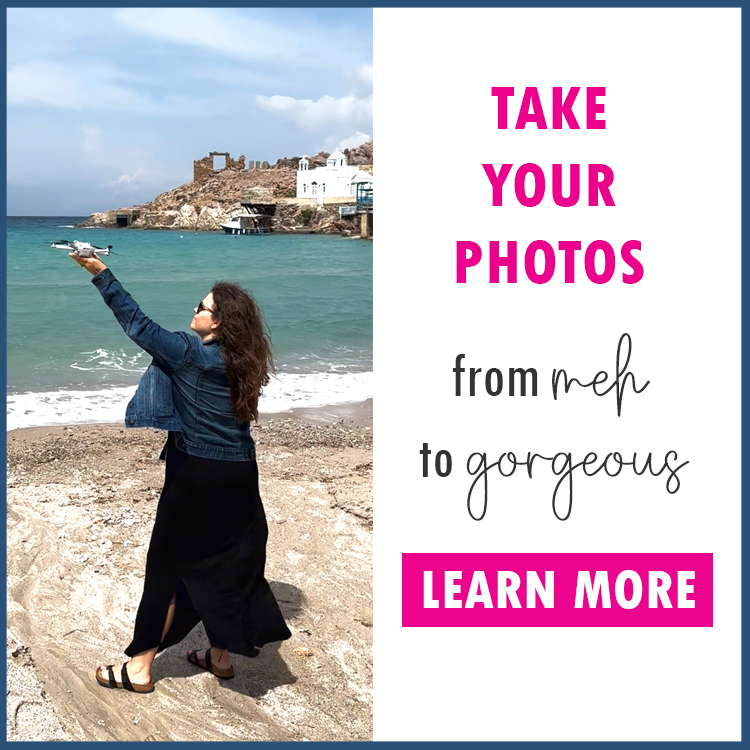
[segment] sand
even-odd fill
[[[266,646],[258,659],[233,656],[236,678],[225,683],[187,663],[184,651],[207,644],[201,625],[183,642],[157,657],[153,669],[156,691],[145,696],[103,689],[93,679],[96,665],[123,661],[142,588],[146,552],[163,477],[163,464],[156,460],[167,435],[154,430],[128,430],[118,425],[27,428],[8,432],[8,542],[7,731],[9,740],[312,740],[372,740],[372,402],[265,417],[255,429],[262,493],[270,528],[267,575],[293,634],[288,642]],[[194,519],[209,531],[216,518]]]

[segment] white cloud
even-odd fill
[[[129,110],[144,111],[152,108],[151,103],[144,97],[120,84],[118,73],[100,62],[84,61],[76,65],[68,65],[55,61],[32,60],[10,66],[7,78],[7,105],[36,105],[40,104],[62,109],[74,109],[95,108],[101,110]]]
[[[133,174],[122,174],[116,179],[106,185],[108,187],[116,187],[126,185],[137,184],[139,185],[145,181],[144,179],[148,173],[143,168],[138,168]]]
[[[259,9],[155,8],[128,8],[115,11],[115,20],[127,31],[164,42],[206,50],[239,60],[252,61],[273,61],[286,67],[304,65],[317,67],[321,65],[330,66],[333,59],[342,62],[359,53],[360,39],[351,40],[351,34],[337,34],[339,44],[331,48],[325,28],[317,28],[314,22],[307,24],[295,22],[293,9],[279,10],[273,20]]]
[[[292,97],[279,95],[269,96],[256,95],[255,102],[260,109],[280,116],[306,129],[314,129],[332,125],[347,124],[353,127],[362,126],[370,128],[373,114],[373,103],[372,96],[360,97],[354,95],[338,98],[326,95],[315,101],[308,99],[296,99]]]
[[[362,65],[358,71],[358,79],[363,83],[372,86],[373,82],[373,65]]]
[[[87,51],[91,53],[95,49],[90,40],[97,39],[97,45],[102,52],[110,51],[112,39],[107,37],[107,33],[113,26],[110,11],[105,9],[83,8],[7,8],[7,58],[9,66],[25,60],[41,57],[47,57],[63,61]]]
[[[128,76],[100,61],[84,60],[77,63],[63,63],[38,59],[13,65],[9,69],[7,79],[7,102],[9,106],[44,106],[56,109],[91,112],[99,119],[113,113],[130,113],[138,115],[158,115],[183,119],[204,119],[209,117],[221,100],[212,100],[195,96],[163,93],[146,96],[137,90],[139,83]]]
[[[106,196],[105,203],[109,204],[110,208],[145,202],[151,200],[159,193],[174,187],[185,181],[185,177],[172,173],[167,169],[165,164],[156,163],[154,169],[141,167],[129,172],[123,172],[119,174],[114,170],[103,167],[99,174],[101,179],[97,184],[101,196]],[[106,179],[113,174],[117,176],[113,179]]]
[[[339,142],[338,147],[341,150],[356,148],[358,146],[371,140],[372,140],[372,136],[358,131],[353,135],[347,137]]]

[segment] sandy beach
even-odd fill
[[[184,651],[206,647],[205,633],[199,625],[183,643],[162,653],[154,664],[155,693],[140,695],[102,689],[93,678],[96,665],[122,662],[141,594],[147,548],[163,477],[163,464],[157,460],[167,434],[153,430],[126,430],[122,425],[82,425],[30,428],[8,432],[8,536],[7,735],[9,740],[184,740],[372,740],[372,401],[362,403],[265,416],[252,432],[257,444],[261,491],[269,524],[267,576],[293,634],[291,640],[265,647],[257,659],[233,656],[236,678],[225,683],[187,663]],[[195,518],[208,532],[217,518]]]

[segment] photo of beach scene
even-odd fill
[[[373,249],[372,10],[361,9],[54,9],[8,9],[7,341],[8,739],[45,741],[242,740],[372,740],[372,454],[373,434],[372,257]],[[155,689],[149,696],[102,689],[93,676],[98,665],[123,662],[143,588],[146,555],[164,477],[164,430],[126,428],[125,412],[152,357],[127,337],[86,273],[67,254],[74,248],[93,248],[147,316],[169,331],[189,331],[195,309],[217,280],[233,281],[254,294],[269,329],[277,369],[259,400],[259,421],[251,427],[269,533],[265,574],[293,637],[263,646],[259,657],[232,656],[235,678],[224,682],[187,662],[185,650],[206,648],[203,624],[155,658],[152,672]],[[221,518],[190,519],[209,534]]]

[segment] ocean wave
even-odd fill
[[[373,397],[373,372],[359,372],[357,373],[325,373],[303,374],[280,373],[264,388],[259,407],[262,412],[271,413],[287,411],[299,407],[314,407],[361,401]]]
[[[76,391],[66,390],[9,394],[7,398],[7,430],[25,427],[85,423],[121,422],[126,406],[135,391],[135,387],[121,387],[95,391]]]
[[[57,225],[57,228],[75,228],[75,225]]]
[[[117,423],[123,420],[127,404],[135,392],[135,386],[95,390],[65,390],[9,394],[7,398],[7,429],[11,430],[24,427],[90,423]],[[303,374],[282,374],[273,378],[265,389],[259,405],[261,413],[271,413],[282,412],[301,407],[305,408],[363,401],[373,396],[373,372],[343,374],[331,373]]]
[[[144,368],[142,358],[149,358],[145,351],[140,351],[133,355],[126,355],[124,350],[110,351],[101,348],[90,352],[83,352],[69,365],[73,369],[94,372],[100,371],[136,373],[143,372]]]

